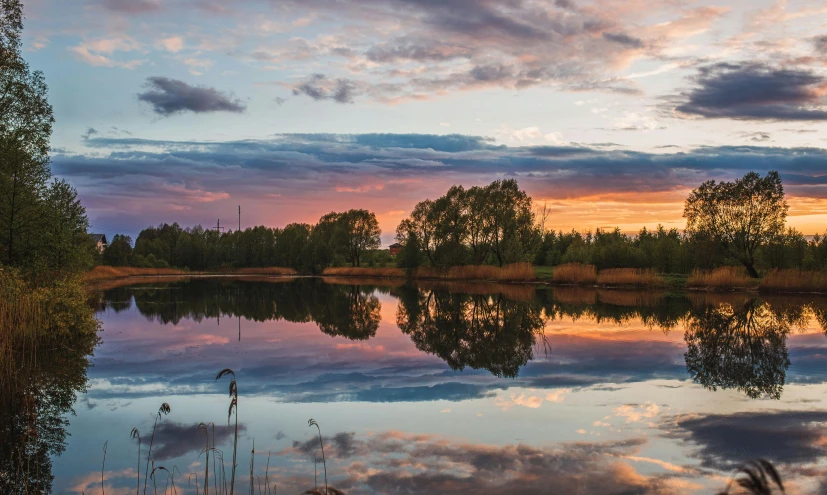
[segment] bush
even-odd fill
[[[579,263],[569,263],[555,267],[552,276],[552,282],[564,284],[593,284],[597,282],[597,273],[595,265],[587,265]]]

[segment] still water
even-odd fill
[[[215,381],[219,370],[233,368],[238,384],[238,493],[248,493],[252,458],[256,494],[266,479],[282,493],[297,493],[325,483],[317,427],[308,427],[309,418],[317,420],[323,436],[328,484],[351,494],[713,493],[723,488],[734,469],[748,459],[767,458],[778,467],[790,493],[825,493],[827,481],[827,299],[800,297],[761,298],[743,294],[675,294],[491,285],[376,285],[308,279],[285,281],[213,278],[139,285],[108,290],[97,301],[104,331],[90,361],[85,388],[72,381],[74,415],[68,414],[64,453],[52,457],[53,493],[101,493],[103,446],[108,445],[103,475],[106,494],[136,493],[139,445],[129,434],[135,426],[142,438],[140,476],[143,481],[147,448],[160,405],[167,402],[172,410],[158,419],[152,452],[156,464],[174,472],[177,493],[195,493],[195,474],[203,492],[205,431],[197,428],[203,421],[221,452],[229,481],[235,416],[228,422],[228,376]],[[221,464],[210,457],[210,484],[221,483]],[[157,475],[159,494],[168,481]]]

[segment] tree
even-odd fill
[[[502,181],[495,181],[488,186],[488,198],[486,210],[482,213],[486,222],[490,249],[496,258],[499,266],[509,263],[531,260],[535,248],[541,240],[539,230],[535,223],[535,217],[532,206],[532,200],[524,191],[520,190],[516,180],[511,179]]]
[[[43,253],[38,257],[44,261],[45,267],[48,271],[61,273],[72,272],[90,268],[93,260],[91,243],[87,235],[88,221],[85,209],[78,198],[76,189],[65,181],[55,179],[47,191],[43,218],[42,237],[37,249]]]
[[[47,88],[42,73],[38,71],[31,72],[20,54],[20,34],[22,30],[22,6],[19,0],[3,0],[0,4],[0,257],[11,265],[21,265],[36,241],[42,208],[42,201],[47,189],[47,182],[51,174],[49,166],[49,141],[54,121],[52,109],[47,100]]]
[[[687,220],[687,233],[709,238],[722,246],[730,256],[742,264],[753,278],[757,278],[758,274],[755,268],[755,253],[760,246],[783,233],[788,207],[778,172],[770,171],[763,178],[754,171],[733,182],[717,182],[713,180],[705,182],[691,193],[685,203],[684,216]]]
[[[361,259],[365,251],[379,249],[381,231],[374,213],[361,209],[353,209],[341,214],[338,219],[339,233],[346,260],[356,267],[360,266]]]
[[[131,237],[124,235],[116,234],[108,245],[103,254],[103,263],[110,266],[131,266],[133,250]]]

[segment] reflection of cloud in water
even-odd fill
[[[827,411],[780,411],[776,412],[741,412],[724,415],[681,415],[673,417],[663,427],[673,431],[670,435],[688,440],[698,446],[697,456],[701,461],[701,466],[722,470],[731,470],[750,458],[765,458],[775,463],[788,464],[811,464],[827,458]]]
[[[326,440],[326,446],[331,445],[329,458],[336,467],[336,473],[344,472],[344,480],[337,475],[335,485],[349,494],[377,493],[411,495],[469,493],[489,495],[554,493],[579,494],[671,493],[680,491],[678,487],[690,485],[687,481],[675,477],[696,474],[694,470],[673,466],[669,473],[646,476],[636,471],[626,459],[636,462],[647,460],[637,455],[646,444],[646,439],[639,438],[598,443],[579,442],[550,447],[522,445],[491,445],[457,442],[435,435],[418,435],[395,431],[359,437],[351,433],[340,433]],[[298,455],[312,458],[318,448],[318,438],[304,442],[294,442],[293,446],[280,452],[282,456]]]
[[[204,430],[199,430],[198,424],[188,425],[171,422],[162,422],[157,425],[155,436],[157,447],[153,449],[154,456],[159,460],[165,460],[184,456],[191,453],[197,453],[204,449],[207,439]],[[215,446],[227,444],[232,438],[235,426],[215,425],[208,425],[209,442],[213,445],[213,437]],[[245,424],[239,424],[239,435],[247,430]]]

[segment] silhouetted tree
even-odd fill
[[[771,171],[763,178],[754,171],[733,182],[717,182],[713,180],[705,182],[691,193],[685,203],[684,216],[687,220],[687,232],[693,235],[699,234],[720,244],[728,254],[743,265],[752,277],[758,277],[755,254],[760,246],[769,242],[775,237],[783,234],[784,226],[788,208],[780,178],[777,172]]]

